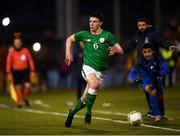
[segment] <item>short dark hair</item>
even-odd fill
[[[104,15],[100,12],[94,12],[90,14],[89,17],[94,17],[98,18],[102,23],[104,19]]]
[[[20,32],[14,32],[14,39],[21,39],[22,37],[22,33]]]
[[[149,43],[144,43],[143,48],[143,49],[152,48],[150,49],[154,50],[153,44]]]
[[[150,20],[146,18],[142,17],[144,18],[140,18],[139,17],[138,22],[146,22],[147,24],[151,24]]]

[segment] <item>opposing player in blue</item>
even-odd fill
[[[137,54],[138,58],[141,54],[142,56],[142,48],[145,42],[146,43],[152,43],[154,47],[154,52],[155,52],[159,53],[159,49],[160,47],[168,50],[174,50],[176,49],[176,45],[175,45],[163,37],[162,34],[161,34],[155,30],[155,29],[151,24],[151,23],[148,19],[144,18],[139,18],[137,22],[137,31],[134,36],[129,39],[127,43],[122,46],[123,51],[120,51],[124,53],[123,54],[127,54],[133,52],[131,51],[137,50]],[[145,94],[145,95],[149,109],[147,113],[145,114],[148,115],[151,111],[152,109],[150,103],[149,93],[144,92]],[[118,48],[114,48],[112,45],[109,50],[110,50],[109,55],[120,54],[119,52],[115,50]],[[163,102],[163,99],[162,100]]]
[[[150,102],[152,109],[148,116],[155,118],[155,121],[159,121],[162,119],[170,119],[165,115],[164,102],[163,100],[162,102],[163,96],[163,88],[161,80],[161,77],[169,72],[168,64],[166,62],[160,55],[159,53],[154,52],[153,45],[149,43],[145,43],[142,50],[142,55],[140,56],[139,57],[135,65],[131,70],[129,74],[130,79],[134,82],[139,84],[142,89],[150,94]]]

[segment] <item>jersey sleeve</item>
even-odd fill
[[[116,39],[113,35],[113,34],[109,32],[108,38],[109,40],[109,45],[112,46],[116,44],[117,43],[119,42],[116,40]]]
[[[83,37],[84,31],[81,31],[74,34],[75,41],[82,41]]]

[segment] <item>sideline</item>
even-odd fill
[[[47,115],[62,116],[67,117],[67,114],[66,113],[52,112],[48,111],[44,111],[32,109],[21,109],[20,111],[28,112],[31,113],[42,114]],[[141,124],[141,126],[151,128],[164,130],[169,131],[180,132],[180,130],[178,129],[169,128],[165,127],[153,126],[151,125]],[[96,117],[91,117],[94,119],[99,120],[112,122],[116,123],[125,124],[130,124],[126,121],[118,120],[108,119],[110,118]],[[104,111],[92,111],[94,112],[103,114],[118,115],[123,116],[127,116],[127,114],[123,113],[116,113]],[[17,111],[20,109],[15,108],[11,108],[8,106],[4,104],[1,104],[0,102],[0,108],[5,109],[12,109]],[[75,115],[75,118],[84,118],[84,116],[79,115]]]
[[[66,116],[68,115],[64,113],[52,112],[44,111],[29,109],[24,109],[25,112],[28,112],[42,114],[54,115],[59,116]],[[175,129],[163,127],[149,125],[143,124],[141,124],[141,126],[151,128],[165,130],[169,131],[180,132],[180,131],[179,129]],[[113,122],[117,123],[126,124],[130,124],[126,121],[118,120],[108,119],[110,118],[96,117],[91,117],[94,119],[105,121]],[[84,118],[84,116],[79,115],[75,115],[75,118]],[[124,116],[124,113],[123,114]]]

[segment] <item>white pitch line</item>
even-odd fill
[[[156,126],[149,125],[143,124],[140,125],[142,126],[151,128],[164,130],[171,131],[180,132],[180,130],[178,129],[169,128]]]
[[[33,113],[44,114],[52,115],[61,116],[66,116],[68,115],[64,113],[52,112],[44,111],[29,109],[24,109],[24,111]],[[163,127],[154,126],[150,125],[142,124],[140,125],[146,127],[150,128],[159,129],[163,130],[170,131],[180,132],[180,131],[179,129],[175,129]],[[95,117],[91,117],[94,119],[105,121],[107,121],[117,123],[126,124],[130,124],[126,121],[118,120],[108,119],[110,118]],[[75,115],[76,118],[84,118],[84,116],[79,115]]]
[[[37,105],[44,108],[50,108],[50,105],[45,103],[41,100],[37,99],[38,100],[34,100],[33,103],[32,101],[33,105]]]
[[[0,108],[2,108],[9,109],[10,107],[4,104],[0,103]]]
[[[116,112],[103,111],[99,110],[95,110],[92,112],[97,113],[109,115],[116,115],[123,116],[127,116],[128,114]],[[142,126],[152,128],[166,130],[175,131],[180,132],[180,130],[176,129],[167,128],[155,126],[143,124],[140,125]],[[117,122],[121,123],[123,122],[119,122],[119,120]],[[115,121],[114,119],[113,121]]]
[[[49,115],[62,116],[67,117],[67,114],[63,113],[53,112],[45,111],[30,109],[22,109],[23,111],[32,113],[43,114]],[[140,125],[145,127],[157,129],[169,131],[180,132],[180,130],[178,129],[169,128],[163,127],[154,126],[150,125],[142,124]],[[118,120],[108,119],[110,118],[95,117],[91,117],[94,119],[105,121],[107,121],[117,123],[126,124],[130,124],[126,121]],[[107,114],[111,114],[111,112],[101,111],[94,111],[97,113]],[[4,104],[0,104],[0,106],[1,108],[10,109],[9,107]],[[125,113],[112,113],[115,115],[120,115],[125,116]],[[75,115],[76,118],[84,118],[84,116],[79,115]],[[17,109],[13,109],[16,110],[18,111],[20,109],[15,108]]]
[[[116,115],[123,116],[127,116],[129,115],[125,113],[113,112],[105,111],[97,110],[93,110],[94,113],[97,113],[109,115]]]

